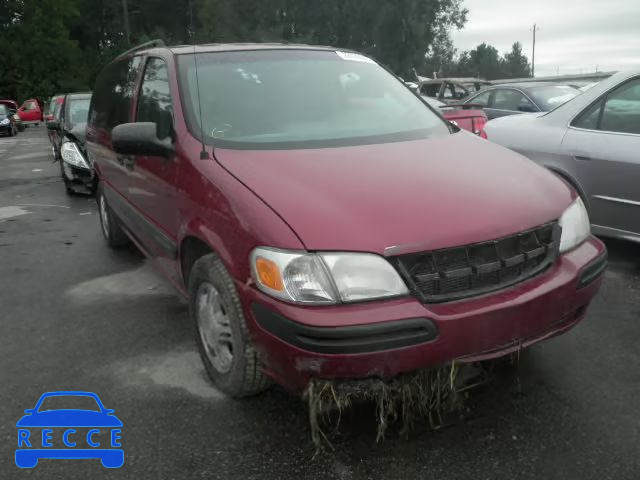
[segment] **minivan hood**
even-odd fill
[[[243,150],[215,149],[215,156],[220,163],[278,213],[298,235],[308,250],[366,251],[380,253],[420,251],[456,246],[499,238],[558,219],[575,195],[566,184],[538,165],[515,153],[464,131],[443,137],[414,141],[350,147],[301,150]]]

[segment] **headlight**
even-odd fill
[[[4,119],[0,121],[0,125],[6,125],[10,123],[10,121],[7,117],[6,119]]]
[[[562,231],[560,245],[560,252],[563,253],[572,249],[579,245],[589,237],[590,233],[590,223],[587,211],[582,200],[579,198],[568,207],[562,215],[558,223],[562,227]]]
[[[62,144],[61,151],[61,156],[64,161],[70,164],[81,168],[90,169],[90,168],[83,156],[79,150],[76,144],[72,142],[66,142]]]
[[[378,255],[363,253],[321,253],[291,252],[266,248],[255,248],[250,257],[253,278],[260,289],[268,294],[290,302],[313,304],[332,304],[384,298],[409,294],[408,289],[398,274],[388,261]]]

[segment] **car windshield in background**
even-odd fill
[[[372,60],[358,54],[331,51],[295,50],[256,51],[200,53],[197,60],[204,139],[208,143],[230,148],[309,148],[379,143],[425,138],[448,134],[449,130],[443,121],[428,108],[399,81]],[[194,55],[184,55],[179,58],[179,65],[184,105],[192,132],[198,132],[198,101]]]
[[[38,409],[39,412],[64,409],[71,409],[95,411],[101,411],[100,407],[93,397],[84,395],[59,395],[55,396],[50,396],[45,398]]]
[[[566,85],[550,85],[546,86],[539,86],[530,88],[529,91],[535,102],[540,108],[543,111],[549,111],[554,109],[570,100],[582,92],[578,89],[572,86]]]
[[[9,111],[5,104],[0,104],[0,116],[7,116],[9,115]]]
[[[86,123],[88,118],[88,111],[89,111],[91,96],[84,96],[82,97],[70,97],[68,100],[68,108],[66,116],[68,123],[72,126],[81,123]]]

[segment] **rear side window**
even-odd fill
[[[530,103],[522,93],[516,90],[506,89],[496,89],[492,107],[496,109],[515,111],[520,111],[519,107],[526,105],[530,105]]]
[[[135,56],[111,64],[105,68],[99,76],[96,83],[90,115],[90,123],[96,128],[101,128],[110,131],[117,125],[128,122],[138,73],[141,63],[141,56]]]
[[[165,138],[171,133],[173,125],[172,105],[171,98],[167,65],[164,60],[157,58],[150,58],[147,63],[139,95],[136,120],[138,122],[152,122],[157,124],[157,132],[159,138]]]

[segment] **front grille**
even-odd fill
[[[518,234],[491,241],[454,248],[414,254],[408,254],[395,257],[396,266],[414,292],[426,303],[445,302],[482,294],[501,289],[531,277],[547,268],[556,258],[559,245],[560,229],[556,221]]]

